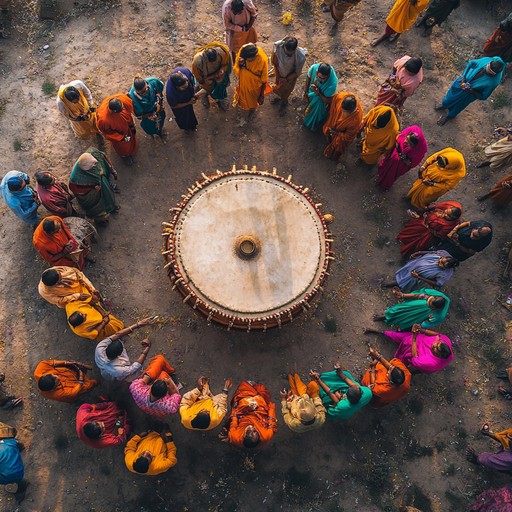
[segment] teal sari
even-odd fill
[[[335,70],[331,65],[331,72],[329,78],[324,82],[317,81],[317,71],[321,63],[317,63],[310,67],[308,71],[308,76],[310,79],[310,85],[307,92],[308,100],[308,106],[306,107],[303,124],[312,131],[316,131],[326,120],[328,116],[328,105],[324,103],[320,97],[312,90],[311,86],[316,85],[321,93],[327,97],[331,97],[335,94],[338,82],[338,78]]]
[[[144,79],[148,85],[147,92],[143,95],[139,95],[135,90],[133,86],[128,93],[133,102],[135,116],[141,119],[141,126],[148,135],[158,135],[161,137],[164,126],[164,122],[166,115],[163,105],[163,82],[153,77]],[[152,114],[156,115],[156,119],[152,119],[148,117],[143,116],[148,114]]]

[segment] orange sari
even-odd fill
[[[364,138],[362,142],[362,147],[361,160],[370,165],[376,164],[380,158],[394,149],[396,142],[396,138],[399,131],[399,124],[394,111],[390,107],[384,106],[376,106],[369,111],[364,117],[362,122],[365,132]],[[390,120],[384,128],[376,128],[376,123],[379,116],[389,110],[391,112],[391,116]]]

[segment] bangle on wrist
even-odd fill
[[[223,387],[222,392],[223,392],[227,394],[228,394],[228,389],[224,388]]]

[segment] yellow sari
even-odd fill
[[[415,6],[413,5],[410,0],[396,0],[396,1],[386,20],[387,25],[395,32],[401,34],[408,30],[412,25],[418,16],[426,7],[430,0],[418,0]]]
[[[90,298],[94,290],[94,287],[87,277],[82,272],[75,268],[64,266],[52,267],[60,274],[60,281],[57,285],[49,286],[45,285],[41,280],[38,286],[39,295],[47,301],[63,309],[69,302],[78,301],[80,294],[87,294]]]
[[[446,148],[429,157],[420,169],[421,174],[421,178],[415,181],[408,194],[412,205],[416,208],[421,210],[455,187],[466,174],[466,168],[463,154],[452,148]],[[443,168],[438,165],[437,159],[441,155],[446,161],[446,167]]]
[[[123,322],[118,319],[113,315],[108,313],[98,304],[91,304],[90,299],[86,301],[74,301],[66,305],[66,314],[68,319],[75,311],[85,315],[86,319],[83,323],[76,327],[71,326],[68,322],[73,332],[77,335],[84,338],[100,341],[116,333],[120,330],[124,328]],[[105,314],[109,314],[109,322],[100,330],[96,328],[102,321]]]
[[[389,152],[395,147],[397,135],[399,131],[399,124],[395,114],[392,108],[381,105],[371,109],[363,118],[362,123],[365,129],[365,135],[362,144],[361,160],[368,164],[372,165],[377,163],[381,156]],[[385,127],[381,128],[376,128],[376,123],[379,116],[387,111],[391,111],[391,118]]]
[[[77,88],[80,98],[77,103],[73,103],[66,98],[64,92],[69,85],[61,85],[58,92],[58,96],[64,108],[62,113],[68,118],[74,133],[76,136],[81,138],[90,136],[98,133],[96,118],[96,112],[89,112],[90,106],[83,92],[80,88]],[[80,121],[75,120],[81,115],[86,120]]]
[[[254,58],[250,60],[245,60],[245,67],[239,67],[239,60],[243,46],[237,54],[233,68],[235,75],[239,78],[239,82],[235,89],[233,101],[233,106],[237,105],[243,110],[251,110],[259,108],[258,100],[261,94],[262,86],[268,82],[268,57],[262,49],[258,47],[258,52]]]

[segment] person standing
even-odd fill
[[[69,191],[67,185],[56,178],[51,172],[38,170],[35,174],[37,185],[37,194],[42,204],[51,214],[63,218],[69,216],[78,215],[73,207],[72,201],[74,197]]]
[[[191,71],[186,68],[179,67],[172,70],[166,84],[166,99],[172,110],[178,127],[186,132],[191,133],[196,131],[198,123],[193,107],[198,98],[196,81]]]
[[[7,205],[15,214],[19,218],[28,225],[35,225],[38,221],[37,211],[41,203],[35,191],[30,186],[30,178],[27,174],[14,170],[8,172],[3,178],[0,184],[1,193],[4,200]]]
[[[28,483],[24,478],[24,464],[20,453],[24,446],[16,440],[17,429],[4,423],[0,422],[0,484],[5,486],[6,491],[13,494],[18,505],[25,499],[25,493]]]
[[[158,137],[162,140],[164,133],[164,123],[166,116],[165,110],[163,106],[163,93],[164,85],[162,81],[155,77],[143,78],[137,75],[129,92],[129,95],[133,103],[134,115],[141,120],[141,127],[146,133],[154,138]]]
[[[458,8],[460,5],[460,0],[431,0],[431,1],[427,9],[421,17],[416,21],[416,27],[422,27],[423,31],[422,36],[425,37],[429,36],[432,32],[434,26],[438,25],[439,26],[446,20],[453,10]]]
[[[60,86],[57,96],[57,105],[60,111],[69,121],[72,129],[76,137],[83,138],[98,134],[96,111],[91,92],[81,80],[74,80],[67,84]]]
[[[357,5],[361,0],[324,0],[324,5],[328,7],[334,22],[333,26],[331,27],[330,34],[333,35],[336,33],[339,24],[343,19],[346,12]]]
[[[490,37],[486,42],[483,48],[483,52],[485,55],[490,57],[495,56],[499,56],[506,62],[512,62],[512,11],[505,19],[501,21],[499,25]]]
[[[277,95],[270,103],[280,103],[280,113],[282,114],[288,104],[288,100],[295,87],[298,78],[301,74],[306,60],[306,51],[302,48],[298,47],[298,40],[294,37],[288,36],[274,43],[271,62],[274,67],[276,78],[276,82],[272,89],[273,93]]]
[[[105,138],[111,142],[113,147],[116,152],[128,166],[133,165],[133,158],[136,154],[138,150],[138,140],[136,136],[136,128],[132,117],[134,113],[133,103],[130,97],[126,94],[120,93],[106,98],[97,109],[97,121],[98,127]]]
[[[504,207],[512,203],[512,174],[509,174],[502,179],[486,194],[479,197],[477,200],[481,202],[490,198],[498,207]]]
[[[447,110],[448,112],[440,117],[436,123],[441,126],[448,121],[454,118],[468,106],[477,99],[482,101],[487,99],[501,82],[505,68],[505,62],[499,57],[485,57],[478,59],[469,61],[463,73],[453,83],[440,104],[435,107],[435,110],[440,111]]]
[[[453,257],[460,261],[464,261],[470,257],[483,250],[491,243],[493,235],[492,223],[485,221],[465,221],[454,227],[439,247],[439,249],[445,250]]]
[[[495,169],[512,165],[512,127],[507,129],[508,128],[499,127],[495,131],[501,138],[497,141],[491,144],[484,149],[486,160],[478,164],[477,167],[480,168],[488,166],[492,169]]]
[[[226,32],[226,43],[232,54],[233,63],[236,59],[236,55],[242,46],[248,43],[256,43],[258,39],[257,32],[253,26],[257,16],[257,12],[256,8],[251,0],[225,0],[222,7],[222,16]]]
[[[304,100],[307,105],[304,114],[304,119],[303,124],[312,131],[315,131],[323,125],[328,116],[328,108],[336,91],[338,83],[338,78],[334,67],[325,63],[318,63],[311,66],[308,71],[304,93]]]

